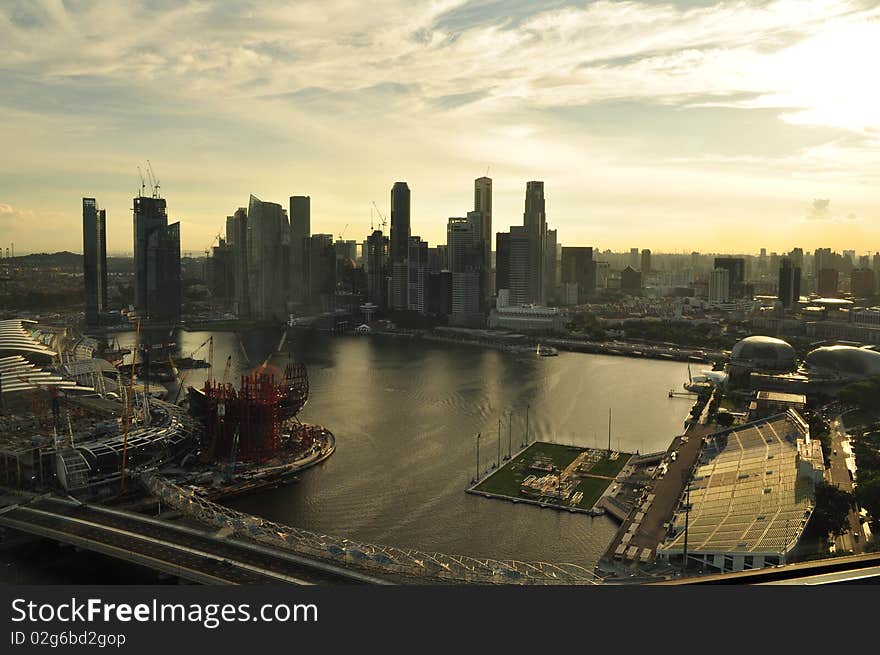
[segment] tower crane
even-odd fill
[[[145,190],[145,186],[146,186],[144,178],[143,173],[140,166],[138,164],[137,168],[141,182],[140,192],[140,196],[143,197]]]
[[[159,192],[160,186],[158,178],[154,174],[151,164],[149,160],[147,160],[147,168],[149,176],[151,181],[151,185],[153,190],[153,198],[160,198]]]
[[[380,225],[383,232],[386,230],[387,222],[386,218],[382,212],[379,209],[375,202],[376,201],[371,201],[373,206],[380,219]]]

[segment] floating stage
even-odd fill
[[[633,455],[627,453],[543,442],[538,441],[531,444],[512,457],[509,461],[473,483],[466,489],[467,493],[490,498],[497,498],[577,513],[586,513],[594,516],[604,514],[604,509],[596,504]]]

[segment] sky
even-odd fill
[[[493,230],[521,223],[526,181],[544,180],[548,222],[564,245],[591,245],[604,249],[650,248],[656,252],[726,252],[787,251],[793,247],[880,250],[880,3],[856,0],[703,2],[698,0],[598,2],[499,0],[325,0],[317,2],[166,0],[2,0],[0,15],[0,245],[15,243],[16,253],[82,249],[81,197],[95,197],[108,215],[108,251],[132,251],[132,199],[141,188],[137,167],[150,161],[173,220],[180,220],[183,250],[203,251],[250,194],[287,206],[289,195],[311,195],[313,230],[360,241],[369,233],[373,200],[387,217],[392,183],[405,179],[412,192],[412,234],[444,244],[446,219],[472,210],[474,178],[487,174],[494,180]]]

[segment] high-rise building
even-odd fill
[[[214,302],[224,307],[229,307],[233,304],[235,286],[234,281],[234,253],[232,245],[228,243],[226,239],[220,238],[218,245],[213,247],[209,263],[208,285]]]
[[[289,258],[290,228],[286,210],[278,203],[264,202],[251,194],[249,202],[247,225],[247,248],[248,288],[251,317],[260,320],[283,320],[288,316],[287,291],[289,284]]]
[[[168,224],[165,199],[155,194],[151,197],[141,196],[134,199],[133,216],[134,228],[135,306],[141,316],[148,319],[166,322],[176,322],[180,319],[181,303],[180,243],[180,222]]]
[[[596,264],[593,259],[593,247],[563,247],[561,259],[562,265],[562,285],[576,284],[576,304],[582,304],[588,302],[595,292],[596,286]]]
[[[449,266],[452,276],[452,316],[457,324],[467,324],[475,322],[480,313],[480,277],[482,256],[480,222],[476,212],[470,212],[467,218],[449,217],[447,228],[447,241]]]
[[[544,185],[543,181],[528,181],[526,188],[524,219],[524,226],[529,236],[529,261],[528,282],[530,302],[541,304],[545,303],[544,294],[544,252],[547,229],[545,207]]]
[[[386,308],[386,282],[389,251],[389,239],[379,230],[374,230],[367,241],[367,249],[364,257],[367,276],[367,300],[382,309]]]
[[[709,282],[709,300],[710,304],[728,303],[730,299],[730,269],[720,267],[713,270],[710,275]]]
[[[556,291],[556,283],[558,262],[557,231],[553,230],[547,229],[545,235],[543,247],[544,251],[542,265],[543,269],[542,274],[542,304],[549,304],[555,301]]]
[[[417,236],[411,236],[409,241],[408,258],[407,264],[408,268],[408,309],[425,314],[425,299],[424,276],[429,267],[428,256],[428,243]]]
[[[838,292],[839,274],[838,270],[833,268],[823,268],[819,270],[817,278],[817,292],[820,296],[827,297],[836,297]]]
[[[308,278],[309,268],[309,255],[308,251],[311,233],[310,210],[310,196],[290,196],[289,201],[290,245],[290,288],[291,300],[296,304],[309,304],[308,296],[309,282]]]
[[[391,219],[390,248],[391,270],[391,291],[390,306],[396,310],[406,310],[408,306],[408,266],[406,262],[409,248],[409,240],[411,235],[410,204],[411,194],[406,182],[395,182],[391,191]]]
[[[630,266],[628,266],[621,271],[620,283],[620,287],[622,291],[630,293],[640,293],[642,286],[642,278],[641,273]]]
[[[651,249],[643,249],[641,252],[641,262],[640,260],[642,277],[644,281],[647,276],[651,274],[652,270],[652,264]]]
[[[850,274],[850,288],[852,295],[856,298],[871,298],[875,293],[875,276],[873,271],[868,268],[862,268],[860,269],[853,269]]]
[[[335,307],[336,281],[336,255],[333,243],[333,234],[314,234],[310,236],[309,255],[309,273],[310,287],[309,294],[312,307],[323,312],[333,311]]]
[[[85,297],[85,315],[86,325],[95,326],[100,323],[100,314],[107,309],[107,273],[106,250],[106,215],[105,210],[98,209],[96,200],[92,198],[82,198],[83,214],[83,266]]]
[[[233,286],[232,301],[232,311],[240,318],[246,318],[250,316],[247,249],[247,208],[239,207],[232,216],[227,217],[226,232],[227,241],[232,247]]]
[[[745,292],[745,260],[741,257],[716,257],[714,261],[714,269],[722,268],[728,270],[729,274],[729,299],[733,299],[742,298]],[[771,259],[771,266],[773,266],[772,257]]]
[[[480,177],[475,180],[474,187],[474,210],[480,214],[481,228],[482,267],[481,276],[481,306],[484,311],[488,309],[493,291],[490,284],[492,267],[491,257],[492,241],[492,179],[488,177]]]
[[[791,309],[796,306],[800,298],[801,276],[801,268],[795,265],[795,261],[790,257],[786,257],[781,260],[781,265],[779,270],[778,293],[778,298],[782,305],[786,309]]]

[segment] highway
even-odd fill
[[[385,581],[360,574],[322,562],[313,562],[305,558],[222,536],[218,534],[133,513],[65,499],[44,497],[22,504],[10,505],[0,510],[0,525],[114,557],[198,584],[254,584],[283,583],[296,585],[370,583],[381,584]]]

